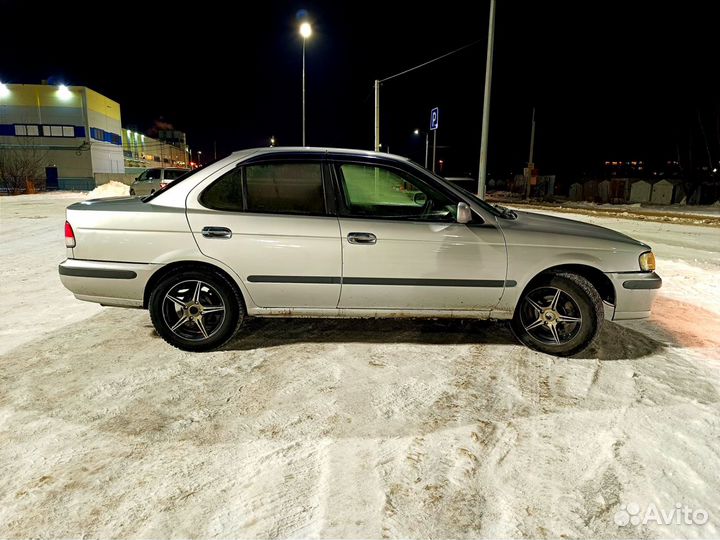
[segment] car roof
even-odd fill
[[[250,154],[256,155],[265,154],[281,153],[285,154],[290,153],[299,153],[306,154],[310,153],[325,154],[343,154],[367,157],[379,157],[392,159],[400,161],[410,161],[407,157],[394,154],[358,149],[339,148],[329,147],[294,147],[290,146],[286,147],[279,146],[277,147],[263,147],[241,150],[232,153],[235,157],[246,156]]]

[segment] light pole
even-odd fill
[[[470,47],[480,42],[482,40],[477,40],[423,63],[390,76],[383,79],[376,79],[374,82],[374,140],[373,149],[379,152],[381,148],[380,139],[380,86],[385,82],[424,67]]]
[[[417,128],[414,132],[415,135],[420,135],[420,133],[424,133],[425,137],[425,156],[424,165],[427,170],[428,164],[428,159],[429,137],[429,133],[426,131],[422,131],[418,129]]]
[[[490,0],[490,7],[487,54],[486,63],[482,126],[479,172],[478,187],[478,196],[483,199],[485,195],[487,169],[487,155],[489,124],[490,102],[494,40],[495,18],[496,0]]]
[[[306,146],[306,121],[305,92],[306,94],[305,85],[305,55],[306,41],[312,34],[312,28],[309,22],[303,22],[300,26],[299,31],[303,39],[302,52],[302,147]]]

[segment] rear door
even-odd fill
[[[457,224],[455,215],[459,198],[437,184],[433,179],[392,164],[360,160],[335,161],[333,165],[338,189],[338,208],[343,250],[343,283],[339,307],[376,309],[489,310],[497,304],[504,290],[506,269],[506,249],[502,233],[493,222],[476,215],[471,224]]]
[[[307,157],[281,157],[265,158],[240,165],[222,175],[203,191],[196,202],[188,201],[188,220],[201,251],[208,256],[221,261],[233,269],[245,283],[254,303],[260,307],[281,308],[336,308],[340,293],[341,259],[340,233],[337,217],[328,210],[327,198],[328,182],[326,166],[318,154]]]

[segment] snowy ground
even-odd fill
[[[592,215],[625,219],[630,218],[641,221],[668,222],[680,224],[720,226],[720,202],[710,205],[683,205],[679,204],[667,205],[650,205],[637,203],[631,204],[599,204],[582,201],[567,201],[560,203],[550,203],[538,201],[525,202],[505,197],[495,196],[492,200],[508,206],[514,206],[520,209],[532,209],[542,211],[561,211],[565,213]]]
[[[253,320],[224,351],[194,355],[172,349],[154,334],[147,312],[100,307],[74,300],[57,279],[57,263],[63,259],[63,208],[79,197],[72,194],[0,197],[0,291],[5,302],[0,337],[0,537],[243,538],[321,537],[326,538],[465,538],[476,537],[711,538],[720,533],[720,229],[572,215],[568,216],[609,226],[653,244],[664,283],[651,320],[606,326],[599,345],[579,359],[558,359],[518,347],[504,324],[487,322]],[[613,516],[631,503],[669,513],[679,505],[710,513],[706,525],[667,524],[617,525]]]

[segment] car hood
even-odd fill
[[[518,219],[511,223],[515,226],[507,227],[507,229],[521,229],[526,232],[531,231],[537,233],[549,235],[562,235],[622,244],[627,246],[640,247],[650,249],[648,245],[621,233],[607,228],[571,219],[562,218],[533,212],[515,211]],[[501,225],[505,231],[507,221],[499,219]]]

